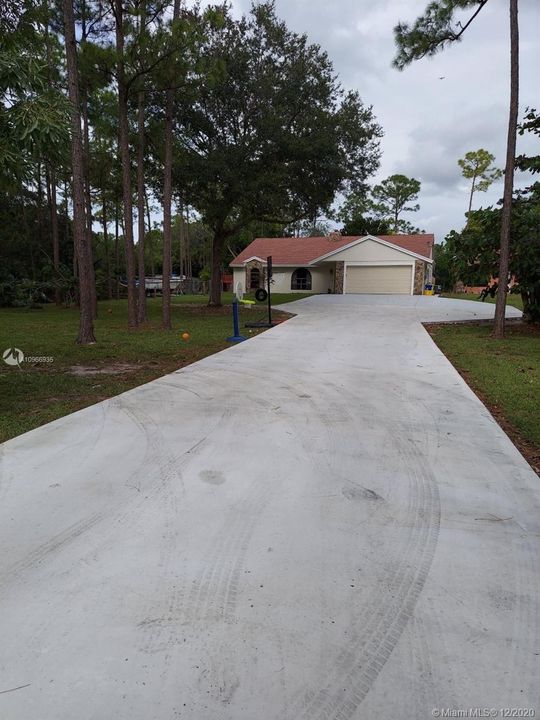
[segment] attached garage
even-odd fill
[[[345,274],[344,293],[349,294],[412,294],[413,270],[413,265],[396,265],[362,266],[346,265]]]

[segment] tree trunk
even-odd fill
[[[88,268],[91,263],[91,256],[88,246],[88,237],[86,232],[84,186],[84,160],[81,131],[76,43],[74,17],[72,0],[63,0],[68,89],[71,108],[71,125],[72,135],[71,144],[73,187],[73,222],[74,244],[76,251],[79,270],[80,316],[79,334],[76,342],[83,344],[90,344],[95,342],[93,323],[92,293],[90,285]]]
[[[172,329],[171,322],[171,292],[170,287],[171,265],[172,235],[172,215],[171,211],[172,199],[172,167],[173,155],[172,151],[173,135],[174,90],[170,89],[166,90],[164,140],[164,169],[163,192],[163,257],[162,280],[162,325],[164,329]],[[179,18],[180,0],[174,0],[173,21]]]
[[[143,323],[147,321],[147,308],[145,278],[145,195],[144,168],[145,137],[144,110],[144,104],[145,94],[143,90],[138,93],[138,137],[137,160],[137,188],[138,236],[138,277],[139,281],[138,292],[138,322]]]
[[[186,274],[189,279],[193,278],[192,277],[192,269],[191,252],[190,241],[189,218],[189,208],[186,203],[186,214],[185,237],[185,243],[186,265]]]
[[[81,86],[81,98],[83,129],[83,148],[84,166],[83,166],[84,178],[86,224],[88,237],[88,250],[90,259],[90,263],[88,269],[92,298],[93,315],[96,320],[98,311],[96,282],[93,255],[93,224],[91,190],[90,183],[90,150],[89,131],[88,108],[88,88],[86,82]],[[86,42],[88,37],[86,17],[87,15],[86,0],[82,0],[80,5],[81,21],[81,42]]]
[[[147,221],[147,226],[149,233],[151,230],[151,215],[148,197],[148,193],[145,187],[145,202]]]
[[[523,318],[525,322],[532,323],[540,323],[540,287],[537,285],[528,291],[522,291],[521,295],[523,306]]]
[[[151,276],[155,276],[154,253],[154,244],[151,238],[150,231],[151,233],[151,216],[148,195],[145,187],[145,202],[147,218],[147,226],[149,234],[149,239],[148,237],[149,244],[150,266],[150,270]],[[154,292],[155,295],[155,289]]]
[[[90,181],[90,152],[89,131],[88,108],[88,97],[87,88],[84,86],[82,90],[82,109],[83,131],[84,174],[85,207],[86,217],[86,223],[88,239],[88,245],[91,261],[89,268],[89,280],[91,288],[94,319],[96,319],[98,310],[97,301],[97,290],[96,286],[92,244],[93,238],[93,226],[92,203]]]
[[[23,226],[25,242],[24,246],[29,248],[29,257],[31,265],[31,272],[33,276],[35,273],[33,247],[33,242],[29,227],[26,204],[25,190],[23,182],[21,181],[20,191],[21,195],[22,222]]]
[[[112,283],[111,266],[110,255],[109,240],[107,222],[107,210],[104,190],[102,190],[102,218],[103,234],[106,258],[107,286],[107,296],[110,301],[113,297],[112,290]]]
[[[508,129],[507,148],[504,185],[503,204],[501,223],[498,288],[493,331],[493,338],[503,338],[505,330],[505,315],[508,285],[509,256],[512,204],[515,163],[519,92],[519,40],[518,17],[518,0],[510,0],[510,23],[511,69],[510,105]]]
[[[184,221],[183,212],[183,203],[180,198],[178,204],[179,215],[176,216],[179,217],[178,251],[179,249],[179,275],[182,282],[183,276],[185,273],[185,258],[184,260],[185,246]]]
[[[43,246],[43,199],[42,176],[42,169],[41,162],[38,160],[37,169],[37,205],[36,203],[37,226],[38,254],[40,253]],[[31,257],[32,276],[32,280],[36,281],[36,270],[33,250]]]
[[[56,176],[53,168],[49,166],[46,171],[47,175],[47,185],[48,201],[50,213],[51,233],[52,248],[53,254],[53,266],[55,277],[56,284],[60,278],[59,269],[60,269],[59,248],[58,216],[57,207],[57,199]],[[61,292],[60,288],[56,286],[54,291],[55,303],[57,306],[61,305]]]
[[[116,300],[120,299],[120,293],[119,270],[120,261],[119,254],[119,216],[118,201],[115,204],[115,239],[114,248],[115,268],[116,290]]]
[[[74,238],[73,240],[72,247],[72,269],[74,281],[73,286],[73,301],[78,308],[80,304],[79,299],[78,274],[77,255]],[[70,228],[69,205],[69,198],[71,188],[68,187],[68,179],[64,177],[64,193],[65,205],[66,227],[66,244],[69,244],[70,240]]]
[[[221,229],[217,229],[214,233],[212,245],[211,271],[209,304],[211,306],[222,306],[221,297],[222,285],[221,268],[223,249],[225,238]]]
[[[469,202],[468,213],[470,213],[472,209],[472,204],[474,192],[475,188],[476,174],[474,174],[472,180],[470,195]]]
[[[165,120],[164,176],[163,195],[163,255],[162,278],[162,325],[164,329],[171,329],[171,292],[170,287],[171,265],[172,233],[171,209],[172,199],[172,157],[173,91],[167,90],[166,97]]]
[[[55,282],[58,283],[59,277],[59,241],[58,222],[57,199],[56,174],[54,168],[50,162],[46,166],[46,174],[48,201],[50,213],[51,237],[53,256],[53,266],[55,277]],[[46,13],[45,34],[47,65],[47,84],[51,91],[53,86],[51,74],[52,62],[51,46],[49,28],[49,20],[47,3],[43,2],[43,7]],[[59,287],[55,286],[54,293],[55,303],[57,306],[61,305],[61,291]]]
[[[124,50],[123,9],[123,0],[115,0],[116,40],[116,48],[118,57],[117,66],[118,99],[119,115],[119,143],[122,165],[122,183],[124,226],[124,238],[126,262],[127,289],[128,299],[128,329],[135,329],[138,325],[135,262],[135,255],[133,237],[132,199],[131,178],[131,167],[129,143],[128,106],[128,89],[125,74]]]

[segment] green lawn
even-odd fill
[[[478,294],[458,293],[442,293],[440,297],[464,300],[480,301]],[[523,311],[523,303],[520,295],[516,294],[508,294],[507,299],[507,304],[515,307]],[[485,301],[493,304],[496,302],[496,298],[487,297]]]
[[[149,299],[149,323],[133,332],[127,331],[127,306],[125,300],[100,302],[98,319],[95,324],[97,343],[91,346],[78,346],[75,342],[78,325],[77,308],[59,308],[46,304],[42,309],[0,308],[0,353],[11,347],[19,348],[27,356],[53,356],[53,363],[23,363],[22,369],[9,366],[0,361],[0,442],[8,439],[66,414],[122,392],[228,347],[226,338],[232,334],[231,307],[207,308],[205,296],[174,296],[172,313],[173,332],[160,329],[161,300]],[[258,304],[250,309],[241,307],[241,322],[266,318],[265,305]],[[109,372],[79,376],[71,373],[80,366]],[[285,319],[286,315],[275,311],[275,320]],[[186,342],[181,336],[186,331],[191,336]],[[245,330],[244,334],[257,334],[258,330]],[[121,363],[134,367],[117,367]],[[274,302],[283,302],[284,295]],[[121,372],[112,375],[111,370]]]
[[[506,330],[506,339],[497,341],[490,337],[492,327],[485,325],[471,325],[451,324],[433,326],[429,329],[436,343],[467,380],[473,389],[477,391],[498,418],[506,419],[519,436],[535,446],[534,451],[540,461],[540,424],[539,419],[540,397],[540,328],[523,324],[508,324]]]

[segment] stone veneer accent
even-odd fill
[[[245,266],[245,271],[244,288],[245,292],[249,292],[250,288],[250,276],[251,270],[255,267],[259,269],[260,273],[260,287],[265,287],[265,279],[266,275],[265,270],[265,266],[260,261],[256,260],[250,260]]]
[[[334,294],[343,294],[344,286],[344,268],[345,264],[344,261],[335,261],[334,280]]]
[[[422,295],[424,287],[425,269],[425,262],[423,261],[415,260],[414,279],[414,286],[413,293],[416,295]]]

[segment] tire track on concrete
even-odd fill
[[[348,644],[338,653],[335,662],[339,669],[334,678],[335,691],[333,697],[330,686],[309,694],[311,698],[301,716],[308,718],[348,718],[355,712],[391,653],[411,615],[428,573],[437,541],[440,512],[438,490],[427,464],[420,453],[408,442],[400,441],[400,454],[410,467],[409,480],[409,510],[404,525],[409,531],[389,584],[395,599],[382,608],[380,590],[376,588],[363,600],[363,608],[354,626],[358,628],[367,617],[362,634],[351,632]],[[339,419],[339,433],[342,441],[344,432],[351,431],[351,444],[355,441],[353,417],[345,412],[341,404],[333,399],[324,398],[322,403],[316,403],[305,393],[299,394],[304,388],[300,383],[294,387],[282,386],[307,400],[313,411],[309,422],[317,419],[326,432],[328,445],[321,461],[318,455],[317,464],[325,464],[330,475],[339,475],[334,458],[335,438],[334,420]],[[385,422],[389,442],[395,442],[409,422],[408,418],[397,424],[393,416],[389,416]],[[349,480],[346,485],[354,489],[365,487]],[[344,676],[348,685],[354,688],[347,693],[342,687]],[[357,395],[360,407],[365,409],[366,399]],[[393,392],[397,400],[402,401],[402,389]],[[307,444],[311,447],[313,440],[311,433],[306,432]],[[328,382],[329,390],[343,390],[332,383]],[[398,519],[389,517],[391,526],[395,526]],[[294,717],[300,717],[301,708],[297,708]],[[388,550],[380,559],[388,558]],[[356,681],[360,674],[361,682]]]
[[[13,473],[6,470],[5,465],[5,446],[3,442],[0,445],[0,499],[4,497],[8,492],[11,487],[12,482],[13,478]]]
[[[538,654],[539,622],[538,601],[534,602],[530,598],[539,598],[538,582],[533,583],[530,579],[538,577],[538,545],[536,549],[529,538],[516,538],[512,543],[512,551],[514,556],[515,590],[511,592],[512,629],[508,636],[512,639],[507,657],[508,662],[503,675],[504,692],[500,696],[507,699],[514,698],[512,705],[519,700],[516,691],[517,687],[527,685],[526,697],[536,698],[536,702],[540,704],[540,695],[538,688],[539,659]],[[520,636],[523,628],[527,628],[528,636],[524,647],[516,643],[514,639]],[[500,598],[504,604],[508,603],[509,597]]]
[[[198,577],[191,585],[186,611],[191,618],[208,621],[218,619],[231,623],[235,618],[241,573],[253,533],[273,494],[278,491],[281,483],[278,479],[265,474],[257,478],[250,486],[246,494],[228,513],[212,544],[208,559]],[[266,398],[255,396],[253,400],[253,407],[269,409],[271,405]],[[246,374],[240,371],[232,371],[239,376]]]
[[[241,574],[251,537],[273,488],[256,482],[245,499],[229,512],[206,557],[203,568],[187,589],[184,579],[175,572],[171,576],[178,584],[169,595],[166,612],[155,618],[157,608],[153,605],[148,608],[145,620],[140,623],[140,627],[150,629],[150,635],[145,641],[141,649],[145,652],[153,653],[171,647],[180,642],[183,626],[187,625],[191,628],[200,623],[203,627],[210,623],[221,621],[229,623],[235,621]],[[163,595],[163,583],[160,587],[160,594]]]
[[[135,405],[128,405],[119,399],[115,404],[123,413],[130,417],[133,422],[144,434],[146,443],[144,457],[140,465],[130,483],[124,483],[128,487],[132,487],[139,492],[143,489],[141,482],[144,478],[153,477],[144,489],[146,493],[157,489],[168,490],[171,482],[179,481],[182,493],[185,492],[182,476],[178,468],[179,458],[169,451],[158,423],[148,414]]]
[[[222,529],[215,539],[208,561],[199,577],[192,586],[189,596],[187,611],[190,616],[202,620],[212,621],[218,619],[231,623],[235,618],[241,573],[252,536],[258,522],[274,492],[279,489],[279,485],[264,478],[253,483],[247,495],[227,516]]]
[[[183,611],[184,622],[202,638],[207,634],[208,629],[221,624],[234,628],[238,622],[237,606],[242,593],[242,579],[247,556],[255,530],[275,494],[280,492],[284,477],[281,471],[272,473],[267,471],[252,482],[243,496],[226,514],[221,527],[217,533],[206,556],[202,569],[191,585]],[[231,656],[227,642],[215,639],[203,654],[206,659],[201,668],[199,681],[216,703],[229,704],[241,681],[236,670],[237,659]],[[277,409],[266,398],[253,395],[252,402],[259,415],[261,409]],[[295,428],[291,420],[281,417],[291,429],[291,435]],[[287,390],[297,396],[297,389],[287,386]],[[236,375],[245,378],[246,372],[232,371]],[[244,423],[252,424],[248,418],[243,418]],[[283,677],[282,682],[284,687],[287,679]]]
[[[103,513],[93,513],[85,518],[69,526],[49,539],[34,550],[28,553],[18,561],[7,568],[0,583],[0,588],[4,588],[8,583],[13,581],[13,576],[17,577],[30,568],[41,565],[48,556],[58,552],[92,528],[103,519]]]
[[[93,513],[70,525],[30,552],[6,570],[4,579],[0,585],[5,585],[8,579],[12,579],[13,575],[20,575],[25,571],[40,564],[48,557],[62,550],[109,516],[116,506],[112,505],[101,511]],[[94,449],[102,434],[104,414],[102,410],[100,416],[102,420],[95,436],[92,440],[92,447]],[[113,398],[110,403],[116,406],[120,406],[120,402]],[[87,457],[87,453],[82,457]]]
[[[353,716],[395,647],[410,617],[428,574],[437,542],[440,513],[438,490],[429,467],[415,447],[401,438],[404,429],[403,422],[397,423],[394,417],[387,417],[385,423],[388,435],[395,442],[407,468],[409,484],[409,501],[404,525],[407,536],[402,544],[402,548],[384,582],[385,591],[382,595],[380,585],[364,601],[363,611],[355,620],[355,627],[348,642],[335,659],[336,671],[319,691],[314,691],[304,696],[303,707],[298,707],[294,716],[314,720],[345,720]],[[360,622],[367,617],[365,625]]]
[[[536,561],[538,550],[524,533],[511,539],[511,549],[515,559],[511,566],[514,572],[514,582],[501,597],[495,599],[496,603],[505,608],[511,615],[511,637],[518,637],[525,626],[528,630],[528,637],[532,640],[528,650],[512,642],[505,656],[508,661],[501,675],[501,688],[500,697],[507,702],[515,692],[516,687],[528,676],[533,679],[531,686],[531,697],[536,689],[538,670],[531,672],[531,665],[536,660],[534,642],[539,637],[538,628],[540,617],[538,610],[538,603],[531,602],[530,598],[538,598],[540,594],[539,582],[533,582],[536,577]],[[437,430],[437,449],[446,437],[442,431],[439,423],[436,423],[432,407],[418,399],[416,403],[424,407],[426,413],[433,418],[431,426]],[[444,636],[438,608],[431,602],[431,621],[437,628],[435,635],[444,647]],[[508,482],[508,476],[502,471],[506,490],[513,507],[519,507],[519,499],[513,482]],[[414,391],[415,398],[425,396],[424,386],[432,383],[416,379],[422,389]],[[459,687],[459,682],[455,680],[445,684],[444,693],[448,698],[448,687]],[[446,669],[446,678],[456,675],[451,663]],[[482,626],[482,619],[477,613],[474,609],[475,626]],[[457,699],[453,697],[452,701],[446,700],[449,706],[456,703]],[[435,447],[433,462],[438,463]],[[455,390],[446,390],[451,396],[455,394]],[[522,527],[516,522],[515,528]],[[426,643],[423,648],[428,651]],[[456,602],[461,601],[456,596]],[[513,519],[509,522],[514,525]]]
[[[380,596],[377,608],[372,608],[372,618],[350,645],[346,646],[335,662],[339,672],[338,676],[313,698],[304,711],[301,717],[324,720],[349,718],[353,716],[395,647],[410,617],[428,574],[436,544],[438,527],[438,514],[436,510],[436,494],[424,483],[423,470],[415,472],[414,482],[418,482],[409,510],[407,520],[413,530],[395,567],[385,581],[386,593]]]
[[[41,565],[45,560],[67,548],[80,537],[104,521],[116,517],[117,522],[123,523],[128,521],[138,510],[145,501],[140,485],[133,484],[137,494],[131,498],[119,497],[102,510],[90,514],[76,522],[69,525],[7,568],[0,582],[0,590],[13,580],[13,576],[19,576],[30,569]],[[146,438],[145,456],[140,466],[132,479],[136,483],[149,475],[149,469],[159,467],[158,479],[150,483],[144,491],[149,492],[161,485],[163,489],[167,488],[176,471],[176,460],[172,454],[165,451],[158,425],[148,416],[140,411],[135,412],[116,397],[109,402],[130,416],[134,423],[142,429]],[[108,536],[101,538],[99,544],[82,554],[81,559],[107,548],[109,544]],[[205,439],[204,438],[184,454],[195,452]],[[168,495],[170,501],[172,496]]]
[[[183,468],[207,446],[215,427],[226,421],[230,411],[225,409],[211,427],[205,427],[205,435],[178,456],[168,450],[159,424],[138,408],[123,408],[144,431],[147,439],[147,456],[136,476],[147,476],[148,466],[155,479],[143,490],[146,496],[152,495],[152,499],[160,519],[159,565],[161,569],[159,582],[156,586],[151,602],[141,616],[139,627],[146,635],[140,649],[144,652],[153,653],[170,649],[179,639],[179,613],[184,604],[185,581],[178,564],[178,551],[176,540],[180,515],[180,499],[186,494],[183,479]],[[142,494],[133,500],[125,511],[117,515],[117,522],[131,523],[134,516],[144,509],[146,498]]]
[[[213,541],[196,578],[191,581],[189,587],[174,574],[176,585],[174,592],[170,595],[165,616],[155,618],[155,608],[149,608],[149,619],[144,620],[139,626],[149,629],[151,633],[142,646],[142,651],[153,653],[173,646],[181,641],[182,626],[219,621],[230,623],[235,621],[242,570],[253,533],[272,495],[278,487],[274,479],[263,476],[252,483],[244,497],[229,510]],[[235,436],[239,431],[234,423],[234,411],[227,406],[215,426]],[[254,407],[268,409],[271,405],[265,398],[253,397]],[[227,369],[226,373],[242,376],[242,372]],[[162,586],[159,593],[164,594]]]

